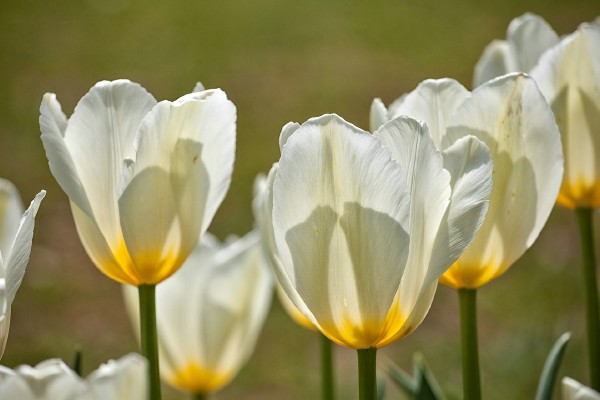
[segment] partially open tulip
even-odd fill
[[[472,137],[463,138],[443,153],[436,150],[426,126],[411,118],[399,118],[386,123],[372,135],[348,123],[336,115],[324,115],[282,131],[283,150],[279,164],[274,165],[267,181],[272,187],[266,203],[272,207],[272,227],[280,262],[274,263],[279,281],[291,300],[321,332],[336,343],[356,349],[378,348],[407,336],[420,324],[430,307],[439,277],[458,257],[474,236],[485,215],[491,183],[491,164],[486,145]]]
[[[556,118],[562,138],[565,160],[565,172],[558,200],[559,204],[571,208],[596,208],[600,206],[600,24],[590,24],[584,23],[572,34],[564,38],[541,57],[538,64],[530,73],[551,106]]]
[[[45,195],[45,190],[38,193],[27,210],[23,214],[23,207],[18,193],[13,184],[6,180],[0,178],[0,359],[4,352],[9,330],[11,306],[14,300],[17,291],[22,281],[29,258],[31,250],[34,226],[34,220],[40,204]]]
[[[147,363],[144,358],[136,354],[130,354],[116,361],[112,360],[102,365],[89,375],[87,379],[82,379],[61,360],[55,359],[47,360],[34,367],[26,365],[19,366],[14,370],[0,366],[0,398],[4,399],[25,400],[147,400],[147,381],[146,376]]]
[[[558,35],[546,21],[538,15],[528,12],[512,20],[507,29],[506,40],[493,40],[485,49],[475,68],[473,85],[476,87],[494,78],[512,72],[530,72],[537,62],[542,53],[560,41]]]
[[[186,95],[173,102],[167,101],[157,102],[143,87],[127,80],[98,82],[80,101],[68,121],[54,94],[46,94],[42,100],[40,122],[42,138],[52,173],[69,198],[78,233],[88,254],[98,268],[112,279],[137,286],[161,282],[176,271],[196,245],[198,238],[208,227],[229,186],[234,158],[236,108],[221,89],[203,90]]]
[[[252,232],[241,238],[220,244],[211,235],[206,235],[178,272],[172,278],[157,286],[156,295],[161,377],[172,387],[192,394],[204,394],[217,391],[232,380],[252,353],[270,305],[272,294],[272,283],[271,274],[263,257],[258,232]],[[127,285],[123,291],[131,320],[137,321],[137,297],[135,289]]]
[[[477,88],[471,93],[453,79],[425,80],[412,92],[404,96],[386,111],[379,100],[374,101],[372,109],[372,124],[376,125],[383,115],[388,119],[400,115],[408,115],[426,122],[430,128],[437,148],[443,151],[465,135],[473,135],[485,142],[490,150],[494,166],[492,189],[489,208],[484,222],[473,242],[457,261],[442,277],[442,282],[455,288],[478,288],[504,273],[535,241],[546,222],[555,202],[562,177],[563,163],[560,136],[552,113],[532,78],[522,74],[512,74],[491,81]]]
[[[586,386],[571,378],[567,377],[562,379],[562,400],[600,400],[600,393]]]

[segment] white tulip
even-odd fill
[[[242,238],[221,245],[211,235],[206,235],[178,272],[172,278],[157,286],[156,295],[161,377],[170,385],[180,390],[194,394],[214,392],[230,382],[252,353],[270,305],[272,293],[272,279],[261,250],[259,233],[253,231]],[[124,292],[128,313],[137,326],[138,317],[136,288],[126,285]]]
[[[6,180],[0,178],[0,359],[4,352],[8,335],[10,323],[11,306],[14,300],[17,291],[22,281],[29,258],[31,250],[34,226],[34,220],[40,204],[45,195],[45,190],[38,193],[27,210],[23,214],[23,207],[18,193],[13,184]]]
[[[583,385],[577,381],[568,377],[562,378],[562,400],[600,400],[600,393],[588,387]]]
[[[282,158],[272,169],[267,180],[267,207],[271,207],[272,222],[271,228],[278,256],[273,264],[279,281],[291,300],[322,333],[336,343],[356,349],[379,348],[408,335],[420,324],[430,307],[439,277],[456,259],[470,242],[483,220],[491,187],[491,161],[485,144],[472,137],[460,140],[443,154],[437,151],[425,125],[406,117],[397,118],[383,125],[372,135],[348,123],[336,115],[325,115],[282,130]]]
[[[54,94],[46,94],[42,100],[40,122],[42,138],[52,173],[70,199],[73,215],[80,238],[89,256],[100,270],[113,279],[136,286],[161,282],[177,270],[195,246],[198,238],[208,227],[230,184],[235,150],[235,107],[220,89],[198,91],[184,96],[173,102],[163,101],[159,103],[141,86],[126,80],[98,82],[80,101],[71,117],[67,120]]]

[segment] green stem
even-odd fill
[[[461,335],[462,364],[464,400],[479,400],[481,396],[478,349],[477,328],[476,293],[476,289],[467,289],[463,288],[458,290],[460,307]]]
[[[321,353],[322,395],[323,400],[334,400],[334,390],[333,367],[333,359],[332,355],[333,349],[333,343],[324,335],[320,333],[321,339]]]
[[[596,271],[596,262],[594,240],[593,217],[593,209],[587,208],[580,208],[576,210],[579,225],[581,244],[583,275],[585,290],[587,333],[589,357],[590,377],[590,386],[596,390],[600,390],[600,314],[598,300],[598,293]]]
[[[139,296],[140,311],[141,353],[148,359],[149,365],[149,378],[150,400],[161,400],[161,391],[159,371],[159,361],[157,335],[156,315],[155,294],[155,285],[142,285],[138,286]]]
[[[207,400],[209,396],[203,393],[197,393],[192,395],[192,400]]]
[[[376,356],[377,348],[370,348],[366,349],[357,349],[358,357],[359,387],[359,400],[375,400],[377,397],[376,372]]]

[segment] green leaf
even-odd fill
[[[381,378],[377,379],[377,400],[385,400],[386,396],[386,392],[385,379]]]
[[[418,372],[416,376],[417,386],[416,384],[417,390],[414,396],[415,400],[447,400],[432,372],[426,363],[422,354],[416,353],[413,357],[413,362]]]
[[[570,338],[570,333],[568,332],[560,336],[552,348],[546,360],[540,379],[535,398],[537,400],[551,400],[559,367],[567,344]]]
[[[388,362],[387,373],[394,383],[408,395],[415,400],[446,400],[446,398],[423,357],[419,352],[413,356],[413,371],[414,377],[412,377],[392,362]]]

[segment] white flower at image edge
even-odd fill
[[[25,273],[31,250],[35,216],[46,192],[42,191],[36,195],[29,208],[23,214],[23,207],[18,192],[12,183],[0,178],[0,359],[3,354],[8,336],[11,316],[11,306]]]
[[[137,354],[132,353],[116,361],[112,360],[102,365],[85,379],[81,378],[61,360],[57,359],[46,360],[34,367],[23,365],[13,370],[0,365],[0,399],[27,400],[147,400],[147,362],[145,358]]]

